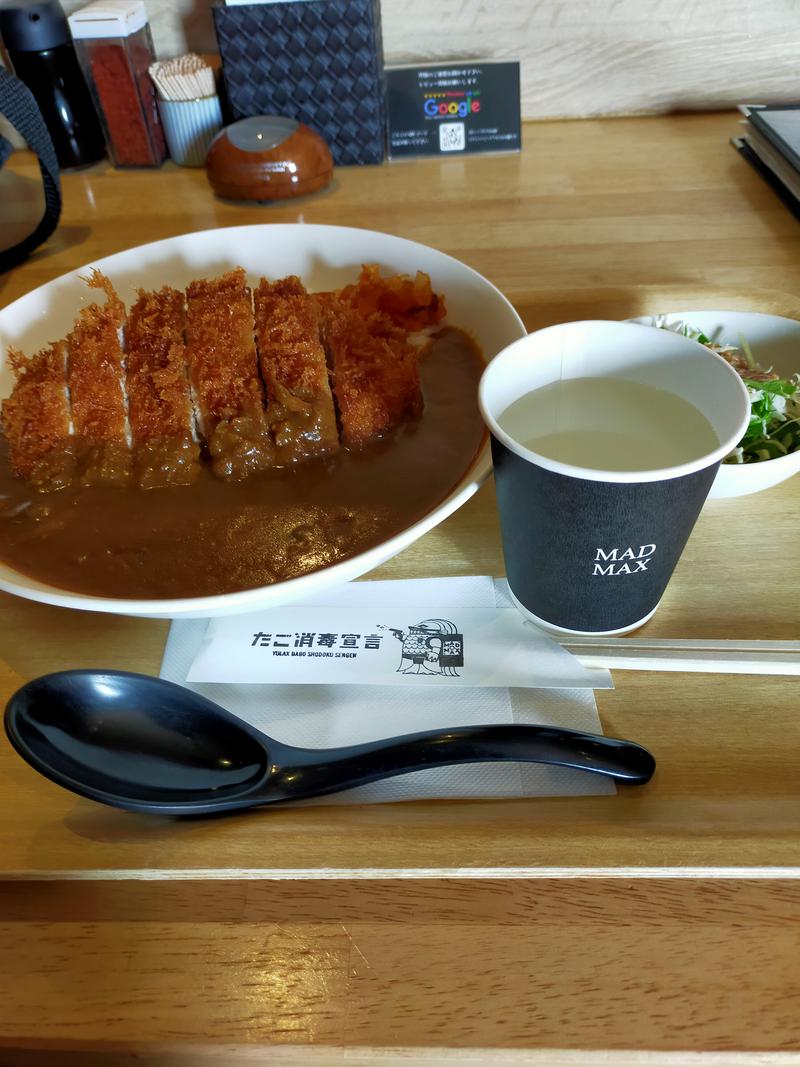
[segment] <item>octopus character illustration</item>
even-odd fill
[[[441,675],[455,677],[460,676],[457,667],[463,667],[463,636],[452,622],[442,619],[427,619],[408,627],[408,631],[387,627],[381,627],[390,631],[401,643],[401,661],[397,669],[398,673],[411,674]]]

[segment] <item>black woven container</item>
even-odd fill
[[[235,119],[262,114],[286,115],[303,122],[318,131],[328,142],[336,165],[381,163],[385,154],[385,123],[379,0],[297,0],[289,2],[227,6],[216,4],[213,13],[230,109]]]

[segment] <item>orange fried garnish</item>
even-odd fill
[[[367,264],[362,267],[357,283],[344,287],[338,294],[340,300],[354,308],[365,320],[379,312],[396,326],[408,332],[414,332],[439,323],[446,315],[444,296],[433,291],[430,278],[425,272],[417,271],[415,278],[405,275],[394,275],[386,278],[381,277],[379,267],[375,264]]]

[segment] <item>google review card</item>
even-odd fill
[[[388,149],[390,158],[410,156],[517,151],[521,148],[520,88],[520,66],[518,62],[466,61],[455,63],[387,68],[385,72],[387,97]]]

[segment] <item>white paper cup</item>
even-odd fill
[[[542,627],[566,634],[620,634],[641,626],[655,611],[709,491],[720,462],[742,436],[750,418],[748,394],[738,374],[723,359],[699,343],[670,332],[624,322],[586,321],[551,326],[519,340],[500,352],[484,371],[479,390],[480,409],[490,432],[507,578],[513,598],[521,612]],[[515,399],[563,378],[617,378],[662,389],[686,399],[708,419],[718,436],[719,446],[675,466],[649,470],[606,470],[575,466],[540,455],[511,437],[498,422]]]

